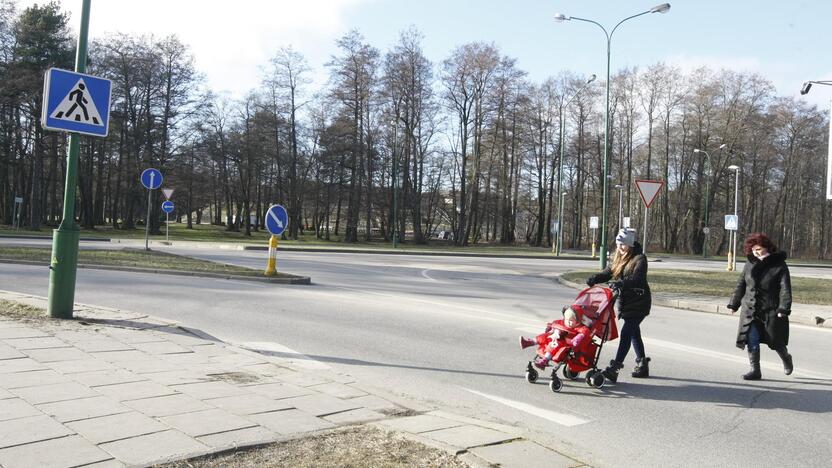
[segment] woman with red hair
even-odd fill
[[[785,375],[790,375],[793,370],[793,360],[787,349],[789,334],[789,324],[788,317],[791,311],[792,295],[789,269],[785,262],[787,257],[786,253],[778,250],[769,237],[761,233],[751,233],[744,242],[744,252],[748,259],[727,307],[734,312],[741,308],[736,344],[740,349],[747,348],[751,370],[741,377],[745,380],[761,380],[760,359],[760,343],[765,343],[778,354],[783,363]]]

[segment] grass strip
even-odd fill
[[[219,273],[231,275],[250,276],[263,276],[263,271],[191,258],[153,250],[149,251],[138,249],[105,250],[93,249],[84,249],[79,251],[78,263],[88,265],[119,266],[166,270]],[[47,248],[21,247],[0,247],[0,259],[15,260],[22,260],[49,263],[51,259],[51,249]],[[277,272],[277,277],[286,277],[291,276]]]
[[[651,269],[647,275],[652,292],[687,294],[720,298],[727,304],[741,272],[729,272],[661,269]],[[832,305],[832,290],[827,279],[797,277],[792,276],[792,284],[793,302],[803,304]],[[583,285],[588,276],[598,271],[574,271],[563,274],[563,278]]]

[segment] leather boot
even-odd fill
[[[793,361],[792,356],[788,353],[787,348],[784,346],[775,350],[781,359],[783,363],[785,375],[790,375],[793,371]]]
[[[528,338],[521,336],[519,338],[520,345],[522,349],[524,349],[535,345],[538,343],[533,339]]]
[[[632,377],[637,378],[645,378],[649,377],[649,363],[652,359],[648,357],[642,358],[636,358],[636,365],[631,375]]]
[[[757,350],[753,351],[748,351],[749,361],[752,369],[741,377],[745,380],[761,380],[760,359],[760,352],[758,348]]]
[[[619,371],[619,370],[623,368],[623,364],[615,360],[611,360],[609,366],[602,371],[602,373],[606,379],[612,383],[616,383]]]

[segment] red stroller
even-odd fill
[[[592,337],[583,341],[580,345],[564,354],[565,358],[558,362],[554,362],[550,385],[551,391],[560,392],[563,386],[563,382],[557,375],[557,371],[563,366],[563,376],[569,380],[576,380],[580,378],[580,373],[586,370],[585,380],[588,385],[595,388],[602,388],[605,378],[597,366],[604,342],[618,338],[618,333],[613,306],[618,293],[598,285],[582,290],[572,304],[583,310],[583,316],[577,319],[590,329]],[[525,375],[528,382],[535,383],[540,375],[529,360]],[[537,356],[544,356],[547,345],[540,344],[537,348]],[[570,331],[559,323],[552,323],[553,327],[559,329],[565,333]]]

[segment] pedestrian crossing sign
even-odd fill
[[[45,75],[41,121],[43,129],[72,132],[94,136],[104,137],[108,135],[111,92],[111,80],[55,68],[50,68]]]

